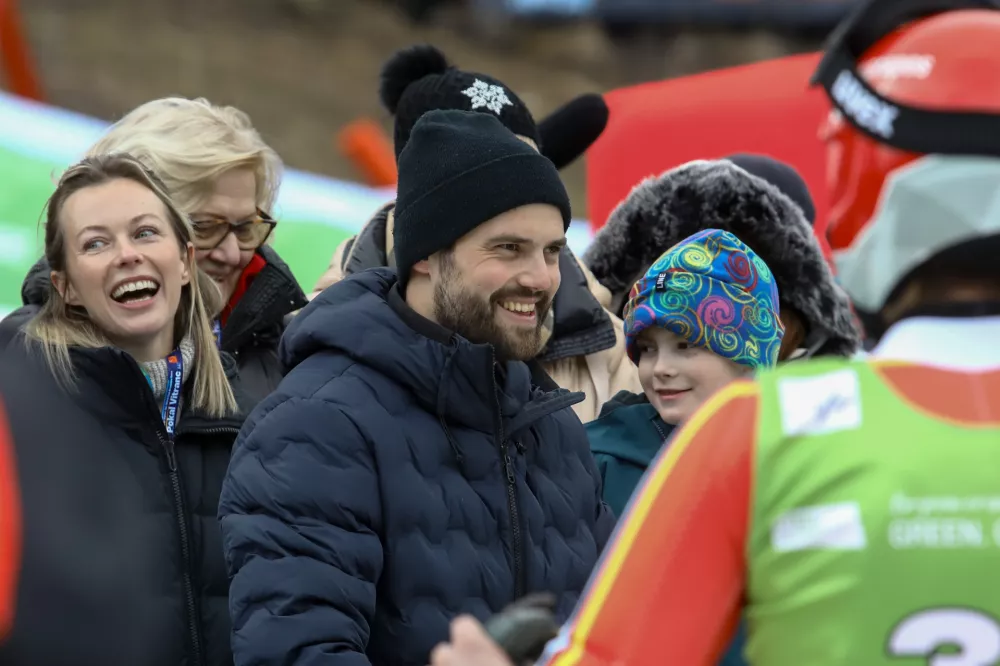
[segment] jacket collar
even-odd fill
[[[634,394],[627,391],[622,391],[617,394],[603,407],[599,419],[587,424],[587,429],[593,453],[609,455],[642,467],[649,466],[675,428],[663,422],[656,411],[643,394]]]
[[[616,343],[615,325],[601,304],[593,294],[586,276],[568,247],[559,254],[561,284],[553,301],[554,323],[552,336],[545,348],[538,357],[539,361],[545,363],[578,356],[584,356],[612,348]]]
[[[222,332],[222,349],[230,353],[240,350],[254,339],[276,342],[284,328],[284,319],[286,315],[305,306],[307,299],[289,267],[270,246],[262,246],[257,253],[267,263],[250,283],[245,292],[233,309]]]
[[[71,391],[72,398],[86,410],[96,415],[104,422],[125,428],[147,428],[160,422],[160,407],[138,363],[126,352],[114,347],[96,348],[71,348],[70,355],[76,375],[76,381]],[[239,410],[236,414],[220,418],[212,417],[198,410],[184,406],[178,424],[178,434],[224,428],[236,431],[240,428],[251,405],[239,387],[236,362],[229,355],[223,354],[223,366],[236,394]],[[189,377],[184,386],[184,405],[189,404],[189,395],[193,382]],[[41,364],[41,356],[30,349],[29,353]],[[21,334],[17,343],[32,345]],[[48,369],[39,367],[39,371],[51,374]]]

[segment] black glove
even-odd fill
[[[545,593],[539,593],[526,596],[510,605],[487,622],[485,627],[490,636],[503,648],[515,666],[529,666],[538,661],[546,644],[556,637],[560,628],[554,618],[555,599],[553,595]]]

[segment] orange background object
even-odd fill
[[[338,136],[340,150],[359,170],[371,187],[388,187],[395,186],[397,181],[397,169],[394,148],[379,124],[369,119],[360,119],[343,127]]]
[[[614,90],[604,95],[610,110],[609,125],[587,154],[587,182],[589,214],[594,231],[602,227],[612,209],[643,179],[692,160],[720,158],[738,152],[766,154],[795,166],[806,181],[814,200],[817,214],[815,229],[825,255],[831,256],[825,237],[827,202],[824,148],[818,137],[819,126],[831,108],[821,88],[809,89],[808,81],[819,61],[819,53],[788,57],[701,74]]]
[[[17,5],[16,0],[0,0],[0,58],[7,89],[14,94],[37,101],[44,101],[38,75],[30,55],[30,51]]]

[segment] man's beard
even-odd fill
[[[441,278],[434,288],[434,314],[439,324],[477,344],[488,343],[493,345],[499,360],[515,360],[526,361],[533,358],[541,351],[542,329],[545,317],[551,305],[551,298],[546,294],[518,288],[502,289],[485,299],[470,292],[463,285],[450,257],[441,257]],[[495,308],[501,302],[511,298],[536,298],[536,326],[530,329],[524,328],[516,329],[502,325],[497,319]]]

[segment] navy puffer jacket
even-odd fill
[[[309,664],[425,666],[431,647],[448,636],[448,622],[459,612],[485,619],[528,591],[551,591],[558,597],[558,614],[564,619],[574,607],[612,529],[613,517],[601,500],[599,476],[581,423],[569,407],[583,397],[561,389],[544,392],[533,385],[525,363],[495,364],[491,345],[474,345],[415,314],[399,296],[391,269],[375,269],[351,276],[323,292],[293,320],[283,339],[280,353],[291,370],[275,393],[256,408],[238,439],[219,510],[232,582],[230,604],[234,625],[233,648],[237,664]]]

